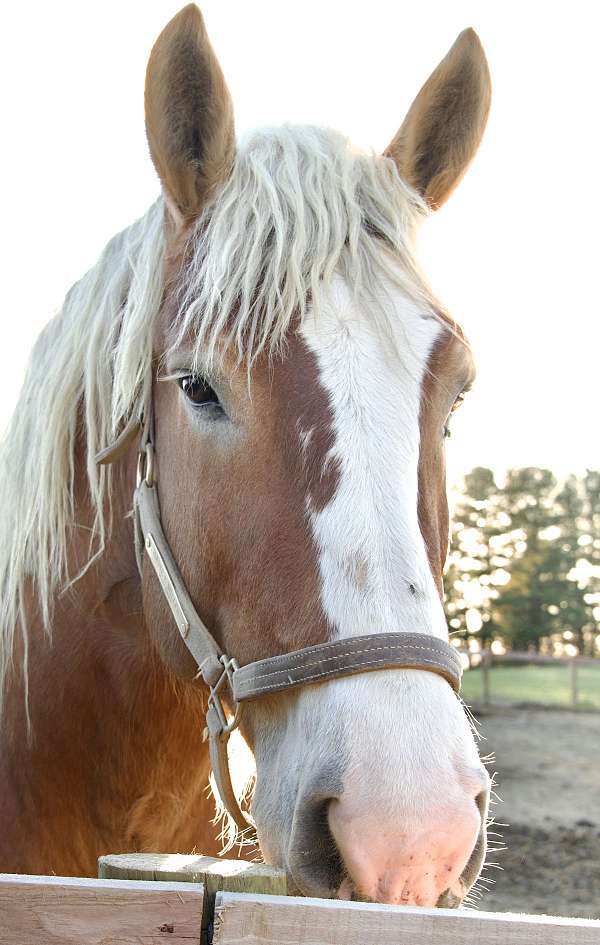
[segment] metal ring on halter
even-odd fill
[[[149,488],[154,485],[154,450],[151,442],[147,442],[144,447],[139,450],[138,456],[136,476],[136,487],[139,488],[143,480]]]
[[[213,706],[218,716],[221,726],[221,734],[230,734],[239,724],[243,708],[242,704],[233,698],[233,675],[239,666],[236,660],[225,655],[221,655],[220,660],[224,668],[222,674],[214,685],[209,687],[210,689],[208,700],[208,705]],[[234,715],[232,719],[228,720],[219,692],[226,683],[229,687],[232,697]]]

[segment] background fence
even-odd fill
[[[481,655],[480,665],[467,671],[464,676],[463,695],[467,703],[527,703],[592,710],[600,710],[600,659],[588,657],[560,658],[529,653],[511,651],[499,656],[486,649]]]

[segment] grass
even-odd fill
[[[550,706],[571,707],[571,685],[569,666],[544,666],[526,665],[524,666],[499,666],[491,668],[489,678],[491,703],[527,702]],[[600,660],[598,667],[590,666],[582,666],[577,669],[578,699],[577,709],[600,710]],[[467,703],[481,703],[483,699],[483,688],[482,673],[480,669],[472,669],[465,673],[463,679],[462,696]]]

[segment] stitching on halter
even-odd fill
[[[326,670],[323,672],[310,675],[294,681],[294,685],[298,685],[321,678],[326,678],[331,675],[337,677],[337,672],[334,670]],[[382,664],[380,660],[361,660],[360,662],[350,665],[344,668],[349,670],[363,668],[367,666]],[[436,674],[443,675],[444,669],[434,660],[423,658],[420,662],[436,667]],[[280,688],[280,684],[264,684],[259,690],[261,693],[269,689],[276,689]],[[413,668],[418,669],[419,665],[415,664],[414,668],[409,665],[405,667],[397,666],[394,668]],[[267,678],[265,675],[260,677],[255,677],[256,679]],[[283,686],[288,688],[289,683]],[[318,664],[309,664],[313,666]]]
[[[313,663],[304,663],[307,667],[319,665],[321,663],[337,661],[346,657],[366,655],[383,651],[386,651],[418,648],[424,652],[429,652],[435,654],[438,652],[435,647],[423,645],[411,644],[394,644],[376,647],[368,647],[364,649],[355,651],[350,651],[325,658]],[[278,658],[287,663],[298,662],[303,662],[303,656],[292,654],[286,655],[284,654],[269,660],[278,659]],[[267,679],[284,671],[280,669],[254,677],[256,681],[263,679]],[[424,662],[434,663],[436,661],[423,659]],[[318,647],[312,648],[318,651]],[[286,665],[286,669],[290,667]]]

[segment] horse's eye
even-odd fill
[[[186,375],[178,379],[178,383],[181,389],[190,403],[198,407],[208,405],[220,405],[219,398],[211,386],[207,383],[205,379],[198,375]]]
[[[451,437],[450,421],[453,413],[461,406],[464,401],[466,391],[462,391],[456,399],[444,426],[443,429],[443,435],[446,439]]]

